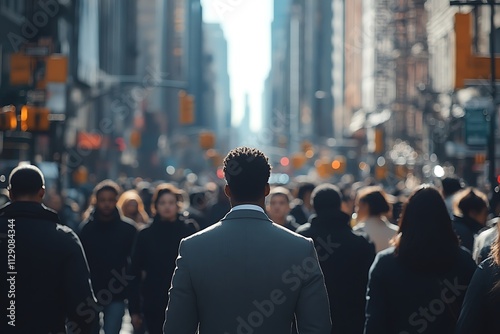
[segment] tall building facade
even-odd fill
[[[228,71],[228,49],[227,42],[220,24],[212,23],[203,23],[205,64],[211,76],[206,82],[212,84],[206,88],[211,90],[207,98],[210,100],[204,103],[205,112],[212,116],[208,128],[212,129],[217,135],[216,142],[217,148],[223,152],[230,149],[229,145],[231,129],[231,110],[230,79]]]

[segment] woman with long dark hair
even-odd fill
[[[500,333],[500,319],[498,316],[498,310],[500,310],[500,240],[498,235],[496,241],[492,244],[491,256],[481,263],[474,274],[465,297],[462,309],[457,325],[457,334],[496,334]],[[498,225],[493,228],[498,230]]]
[[[434,186],[422,185],[414,191],[405,204],[399,220],[399,230],[393,241],[394,246],[378,253],[370,271],[367,295],[365,334],[420,333],[431,333],[440,334],[453,333],[467,287],[476,267],[469,253],[459,247],[459,242],[453,230],[450,217],[443,199],[438,190]]]
[[[174,270],[180,241],[198,230],[197,223],[181,214],[180,204],[182,193],[173,185],[164,183],[157,186],[152,199],[152,205],[153,221],[145,228],[140,231],[137,238],[132,256],[132,273],[136,278],[133,283],[132,294],[129,305],[129,310],[134,328],[139,331],[143,318],[149,334],[158,334],[163,333],[163,324],[165,317],[164,313],[168,302],[168,291]]]

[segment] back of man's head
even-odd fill
[[[307,193],[312,193],[315,188],[315,186],[313,183],[307,182],[303,182],[305,183],[300,184],[298,188],[297,198],[301,200],[304,200]]]
[[[463,188],[462,184],[459,178],[455,177],[445,177],[445,178],[441,180],[443,197],[447,197],[450,196],[463,189]]]
[[[314,189],[311,195],[311,199],[315,212],[319,215],[326,213],[326,212],[339,211],[341,207],[341,193],[338,187],[332,184],[322,184]]]
[[[44,185],[45,183],[43,175],[39,168],[33,165],[22,165],[15,168],[11,173],[9,177],[9,189],[11,200],[14,201],[24,197],[34,197],[39,194],[40,190],[44,189]]]
[[[223,169],[226,181],[231,193],[231,197],[238,202],[253,202],[257,201],[265,196],[265,188],[268,183],[270,175],[271,167],[266,156],[258,149],[246,147],[239,147],[230,151],[224,159]]]

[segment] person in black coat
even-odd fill
[[[437,188],[424,184],[414,191],[405,204],[399,222],[399,231],[393,242],[395,246],[378,253],[370,270],[367,298],[365,334],[395,334],[408,333],[441,334],[454,332],[458,315],[468,286],[476,266],[469,253],[460,247],[458,239],[453,230],[450,217],[443,199]]]
[[[365,236],[355,234],[350,227],[350,216],[341,211],[341,195],[339,190],[335,185],[325,184],[315,188],[311,197],[316,214],[311,217],[310,221],[297,229],[297,233],[313,239],[319,257],[321,268],[325,277],[325,282],[329,298],[332,323],[331,334],[359,334],[363,332],[365,317],[365,296],[369,269],[375,256],[375,246],[367,240]]]
[[[128,274],[131,253],[137,230],[133,221],[120,215],[116,205],[120,192],[119,186],[111,180],[104,180],[95,187],[91,206],[88,211],[88,216],[80,225],[80,237],[89,263],[93,287],[96,296],[104,314],[104,321],[103,328],[106,334],[119,334],[125,309],[125,301],[128,297],[128,292],[133,278]],[[99,332],[100,324],[96,322],[95,333]]]
[[[500,246],[498,236],[492,246],[492,256],[483,261],[479,266],[475,272],[465,296],[462,309],[458,320],[456,334],[495,334],[500,333],[500,320],[498,316],[498,311],[500,308]]]
[[[196,232],[199,228],[196,222],[180,214],[179,201],[181,194],[177,188],[170,184],[159,184],[155,191],[152,202],[153,222],[139,232],[134,248],[132,259],[132,273],[135,277],[132,296],[130,300],[129,309],[132,319],[132,324],[136,330],[140,330],[143,318],[149,334],[163,333],[163,325],[165,318],[165,309],[168,303],[168,291],[175,267],[175,263],[178,253],[179,244],[182,239]]]
[[[80,240],[69,227],[60,225],[57,214],[42,204],[44,193],[44,180],[41,171],[34,166],[24,165],[13,170],[9,178],[10,196],[12,202],[7,204],[0,209],[0,251],[1,255],[0,288],[0,308],[4,316],[0,324],[0,334],[17,333],[66,333],[65,324],[67,320],[68,329],[76,333],[89,334],[96,317],[96,304],[90,282],[90,274]]]
[[[458,236],[462,246],[464,247],[472,253],[473,249],[475,236],[485,227],[488,216],[488,201],[486,195],[478,190],[476,189],[470,188],[462,191],[455,195],[456,204],[460,212],[460,216],[454,216],[453,221],[453,226]]]
[[[309,218],[313,213],[313,208],[311,202],[311,194],[315,187],[313,183],[306,182],[299,186],[296,200],[294,200],[294,206],[290,211],[290,215],[294,217],[296,223],[300,225],[307,223]]]

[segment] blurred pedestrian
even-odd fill
[[[422,185],[415,190],[404,205],[399,221],[399,231],[393,242],[394,246],[378,253],[370,270],[367,297],[365,334],[389,334],[412,333],[436,334],[453,333],[467,287],[476,268],[475,264],[467,251],[459,247],[458,239],[453,230],[451,221],[444,201],[439,191],[434,186]]]
[[[476,263],[480,263],[489,256],[491,250],[491,246],[496,239],[498,235],[498,230],[500,226],[498,222],[500,219],[500,187],[496,186],[490,198],[490,210],[493,215],[493,217],[486,223],[487,227],[478,234],[474,239],[473,257]]]
[[[497,233],[497,237],[492,246],[491,252],[491,256],[481,263],[475,272],[465,296],[462,309],[458,320],[456,334],[495,334],[500,333],[500,319],[497,312],[500,308],[500,241]]]
[[[48,207],[56,211],[59,217],[61,225],[69,226],[73,231],[78,232],[78,227],[81,221],[80,213],[80,209],[77,203],[70,198],[66,198],[56,189],[52,188],[46,192],[46,195],[44,199],[44,204]]]
[[[329,297],[332,325],[331,334],[362,334],[365,320],[365,297],[369,270],[375,256],[375,246],[365,236],[354,233],[350,226],[350,216],[341,210],[342,196],[339,188],[331,184],[322,184],[314,189],[311,199],[316,214],[312,216],[309,222],[299,227],[297,233],[313,239],[317,250]]]
[[[311,215],[313,214],[314,210],[311,203],[311,194],[315,187],[313,183],[306,182],[299,185],[297,193],[297,198],[293,201],[292,206],[290,213],[294,218],[297,224],[301,225],[306,223]]]
[[[137,229],[142,229],[149,221],[149,217],[146,212],[142,200],[137,191],[133,190],[129,190],[122,193],[118,199],[117,206],[121,213],[126,217],[134,221],[136,225]]]
[[[144,320],[148,333],[153,334],[162,333],[162,328],[165,318],[165,311],[168,301],[168,291],[174,270],[180,241],[184,238],[196,232],[199,228],[196,222],[181,215],[182,209],[180,205],[181,194],[180,190],[171,184],[163,183],[156,187],[153,197],[151,210],[154,216],[152,223],[139,232],[134,248],[132,259],[132,273],[135,277],[129,307],[133,325],[136,330],[140,329]]]
[[[136,186],[136,190],[141,198],[144,205],[145,210],[149,217],[153,216],[152,215],[151,208],[152,195],[153,196],[152,192],[154,187],[152,187],[150,183],[146,181],[139,181]]]
[[[180,242],[176,268],[172,281],[163,334],[183,333],[187,334],[202,333],[260,333],[289,334],[295,316],[299,333],[320,334],[330,334],[331,325],[327,294],[313,242],[271,222],[265,212],[265,197],[270,191],[269,180],[271,168],[265,155],[259,150],[246,147],[239,147],[229,152],[224,161],[224,170],[226,182],[225,192],[230,199],[232,209],[220,222]]]
[[[0,209],[0,251],[1,255],[0,288],[1,293],[0,304],[4,317],[0,324],[0,334],[17,333],[66,333],[65,324],[68,320],[68,329],[76,333],[91,334],[92,321],[96,318],[95,300],[90,283],[90,274],[80,240],[70,228],[59,224],[57,213],[41,204],[45,193],[43,175],[37,167],[30,165],[24,165],[14,169],[9,176],[9,194],[11,202]]]
[[[106,334],[119,334],[122,326],[122,320],[125,310],[125,301],[128,297],[128,290],[132,280],[128,274],[130,257],[137,230],[133,221],[121,215],[117,207],[117,201],[121,191],[118,185],[110,180],[103,180],[94,189],[90,206],[85,215],[86,219],[82,223],[80,227],[80,236],[89,264],[93,287],[104,317],[102,327]],[[94,329],[95,334],[99,333],[101,326],[98,321]]]
[[[455,196],[456,214],[453,218],[453,226],[458,236],[462,246],[472,253],[474,241],[474,237],[486,226],[488,215],[488,203],[487,196],[477,189],[469,188],[459,192]]]
[[[209,206],[208,213],[208,222],[209,226],[214,224],[218,222],[230,211],[231,207],[228,197],[224,194],[224,187],[219,184],[217,188],[216,195],[216,202]]]
[[[268,199],[267,213],[272,221],[277,224],[285,227],[295,232],[300,225],[295,222],[295,218],[289,214],[290,210],[290,205],[292,198],[292,196],[289,190],[283,187],[279,186],[271,189]]]
[[[201,229],[203,229],[209,226],[208,219],[208,202],[206,190],[202,187],[193,186],[189,190],[189,205],[186,211],[189,217],[196,221]]]
[[[450,216],[453,220],[454,212],[454,197],[456,193],[463,189],[462,183],[458,177],[452,176],[454,177],[446,177],[440,181],[442,186],[441,192],[445,200],[446,205]]]
[[[396,234],[398,229],[397,226],[389,222],[387,218],[391,211],[391,206],[387,200],[387,196],[385,192],[381,187],[376,186],[364,187],[358,191],[356,202],[357,223],[353,231],[364,233],[368,235],[375,245],[376,253],[389,247],[390,247],[390,241]]]

